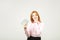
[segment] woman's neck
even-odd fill
[[[36,23],[38,23],[38,21],[33,21]]]

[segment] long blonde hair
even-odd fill
[[[41,22],[40,16],[39,15],[37,11],[32,11],[31,16],[30,14],[30,19],[33,24],[34,21],[32,17],[32,14],[35,13],[36,13],[36,14],[38,17],[38,21]]]

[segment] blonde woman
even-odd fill
[[[30,19],[31,23],[27,24],[24,25],[24,30],[27,37],[27,40],[41,40],[41,32],[43,28],[43,23],[42,23],[39,15],[37,11],[32,11],[30,17]]]

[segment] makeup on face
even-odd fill
[[[32,17],[34,21],[38,21],[38,16],[35,12],[34,14],[33,12]]]

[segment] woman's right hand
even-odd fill
[[[24,27],[24,29],[27,29],[27,24],[25,24]]]

